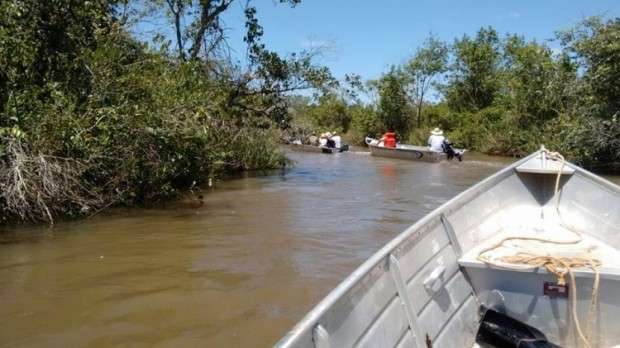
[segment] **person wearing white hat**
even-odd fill
[[[319,139],[319,146],[326,146],[327,144],[327,137],[325,133],[321,133]]]
[[[445,138],[443,135],[443,131],[439,128],[435,128],[435,129],[431,131],[431,134],[428,139],[428,145],[431,151],[440,152],[444,152],[443,145]]]

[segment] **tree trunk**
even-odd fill
[[[178,50],[180,59],[184,61],[186,60],[183,44],[182,37],[180,19],[180,13],[177,12],[175,15],[175,23],[177,40]]]
[[[184,61],[186,60],[182,35],[181,26],[181,18],[183,11],[184,6],[182,2],[184,0],[167,0],[168,6],[174,17],[174,22],[176,34],[178,53],[180,59]]]
[[[419,128],[421,127],[422,117],[422,111],[424,94],[423,90],[420,95],[420,97],[418,101],[417,113],[418,127]]]
[[[201,0],[200,3],[201,10],[199,23],[197,32],[193,40],[193,44],[190,53],[191,59],[195,59],[199,54],[202,46],[206,31],[217,19],[220,14],[227,9],[234,0],[219,0],[216,4],[212,4],[214,0]]]

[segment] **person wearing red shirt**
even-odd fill
[[[383,146],[386,147],[391,148],[395,148],[396,146],[396,137],[395,133],[391,130],[388,130],[383,136],[380,140],[380,142],[383,142]]]

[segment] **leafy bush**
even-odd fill
[[[351,129],[350,136],[357,144],[363,144],[365,137],[369,136],[372,137],[376,137],[386,130],[380,121],[377,113],[372,106],[366,106],[359,104],[349,107],[349,112],[351,115]]]
[[[22,3],[14,2],[0,10],[0,63],[0,75],[4,78],[0,84],[0,211],[4,220],[41,220],[51,222],[57,217],[89,214],[112,204],[142,204],[172,196],[201,183],[222,172],[281,167],[286,161],[277,144],[286,104],[277,89],[280,83],[287,89],[287,83],[271,75],[273,66],[262,66],[261,79],[238,79],[241,74],[234,66],[205,59],[182,61],[164,52],[154,51],[131,37],[120,24],[111,18],[109,8],[97,2],[81,2],[73,8],[67,3],[49,7],[43,3],[28,1]],[[285,79],[303,79],[302,73],[310,74],[314,69],[307,60],[279,60],[270,54],[268,65],[277,61],[279,67],[286,70]],[[53,64],[41,66],[41,54],[50,54]],[[324,71],[316,71],[316,79],[325,79]],[[15,57],[15,52],[31,52],[26,56]],[[51,34],[59,36],[56,41],[48,39]],[[254,52],[263,55],[260,47]]]

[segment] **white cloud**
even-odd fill
[[[301,46],[302,48],[307,50],[320,49],[327,48],[335,46],[335,44],[332,40],[328,40],[312,38],[307,38],[303,40],[302,39]]]
[[[517,20],[521,18],[521,14],[519,12],[515,11],[511,11],[508,13],[495,16],[496,19],[500,21],[511,20]]]

